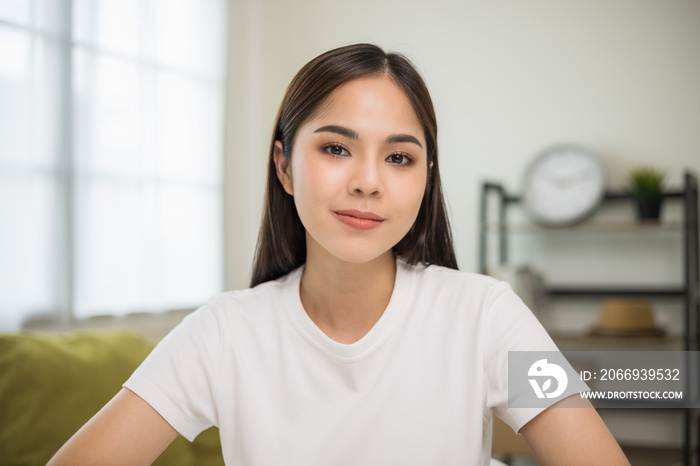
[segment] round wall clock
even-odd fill
[[[585,220],[596,210],[604,196],[605,188],[605,175],[603,167],[597,157],[585,148],[573,145],[558,145],[549,148],[540,153],[528,166],[524,176],[522,192],[523,203],[533,220],[544,225],[561,226],[575,223]]]

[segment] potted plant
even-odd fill
[[[643,165],[631,169],[628,178],[628,188],[630,192],[635,198],[637,204],[638,220],[658,220],[660,216],[662,196],[662,186],[666,176],[666,172],[653,166]]]

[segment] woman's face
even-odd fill
[[[387,76],[373,76],[350,81],[332,93],[316,115],[300,127],[296,135],[289,162],[284,160],[280,141],[275,146],[275,161],[279,178],[287,192],[292,195],[300,218],[306,230],[308,260],[328,253],[345,262],[364,263],[389,253],[409,230],[417,217],[426,186],[427,170],[426,143],[421,125],[409,101],[400,88]]]

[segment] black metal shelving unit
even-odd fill
[[[700,351],[699,259],[698,244],[698,179],[693,173],[685,172],[683,188],[664,193],[664,199],[675,202],[681,202],[683,206],[682,232],[683,240],[683,283],[672,287],[625,287],[579,286],[551,287],[547,291],[552,298],[602,298],[612,296],[627,296],[683,300],[684,328],[683,345],[684,351]],[[481,273],[486,273],[489,263],[490,237],[496,236],[498,264],[507,264],[509,255],[509,236],[514,233],[509,230],[508,211],[522,202],[520,196],[508,193],[501,183],[483,182],[481,192],[479,235],[479,265]],[[684,411],[684,462],[686,466],[700,465],[700,409],[687,407]],[[633,199],[631,195],[623,192],[606,192],[602,203],[631,203]],[[699,394],[698,381],[691,378],[686,390],[697,402]],[[489,227],[495,223],[498,227],[495,233],[489,232]],[[497,219],[491,221],[494,211]],[[496,203],[495,210],[492,203],[494,198]]]

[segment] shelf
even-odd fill
[[[550,296],[557,297],[589,297],[596,298],[601,297],[605,298],[613,296],[624,297],[670,298],[679,298],[685,296],[685,290],[681,287],[653,287],[643,286],[633,287],[587,286],[560,286],[549,287],[547,291]]]
[[[620,191],[607,191],[602,198],[607,201],[629,200],[633,200],[634,196],[628,192]],[[672,189],[662,194],[662,199],[673,199],[684,198],[685,192],[681,189]],[[506,203],[520,203],[522,199],[521,196],[515,195],[510,195],[505,193],[503,189],[503,198]],[[485,185],[492,189],[502,190],[501,185],[485,183]]]
[[[592,234],[629,233],[681,233],[684,227],[683,223],[679,221],[653,222],[606,222],[577,224],[568,226],[556,227],[547,227],[528,222],[503,224],[499,223],[489,223],[484,226],[484,232],[487,234],[536,234],[540,235],[573,234]]]
[[[698,301],[700,268],[698,261],[698,179],[693,173],[684,172],[683,188],[675,188],[663,194],[664,199],[680,205],[682,211],[674,211],[681,219],[646,223],[635,222],[630,211],[622,211],[634,205],[634,196],[620,189],[605,191],[602,204],[614,207],[581,223],[563,227],[543,226],[528,220],[527,213],[521,206],[523,199],[520,195],[509,193],[501,183],[482,182],[479,230],[479,271],[486,273],[488,265],[493,263],[489,256],[495,252],[498,264],[510,264],[509,253],[511,237],[517,235],[531,235],[517,240],[518,247],[529,246],[530,239],[540,237],[542,242],[554,244],[550,251],[559,252],[557,247],[573,240],[580,242],[582,247],[600,247],[599,238],[610,234],[610,241],[616,245],[633,237],[635,247],[644,247],[645,243],[653,239],[662,242],[672,239],[680,244],[683,281],[679,284],[603,284],[599,283],[550,285],[547,291],[552,299],[573,300],[603,299],[613,297],[630,297],[683,300],[683,331],[681,335],[669,335],[661,339],[629,339],[586,336],[587,329],[582,329],[574,335],[551,335],[560,350],[577,351],[640,351],[669,351],[698,350],[700,346],[700,305]],[[698,465],[700,438],[700,408],[682,409],[683,425],[683,462],[685,466]],[[602,253],[610,256],[608,260],[614,261],[618,256],[609,247],[610,243],[605,242]],[[677,402],[655,404],[660,407],[674,409],[681,407]],[[509,217],[508,212],[514,208],[519,211],[517,217]],[[604,402],[594,402],[600,407],[611,406]],[[642,407],[651,407],[647,402]]]
[[[551,336],[560,351],[684,351],[683,338],[681,335],[671,334],[663,338],[654,339],[652,338],[634,338],[630,339],[622,338],[594,337],[589,337],[580,334],[560,333],[550,333]]]

